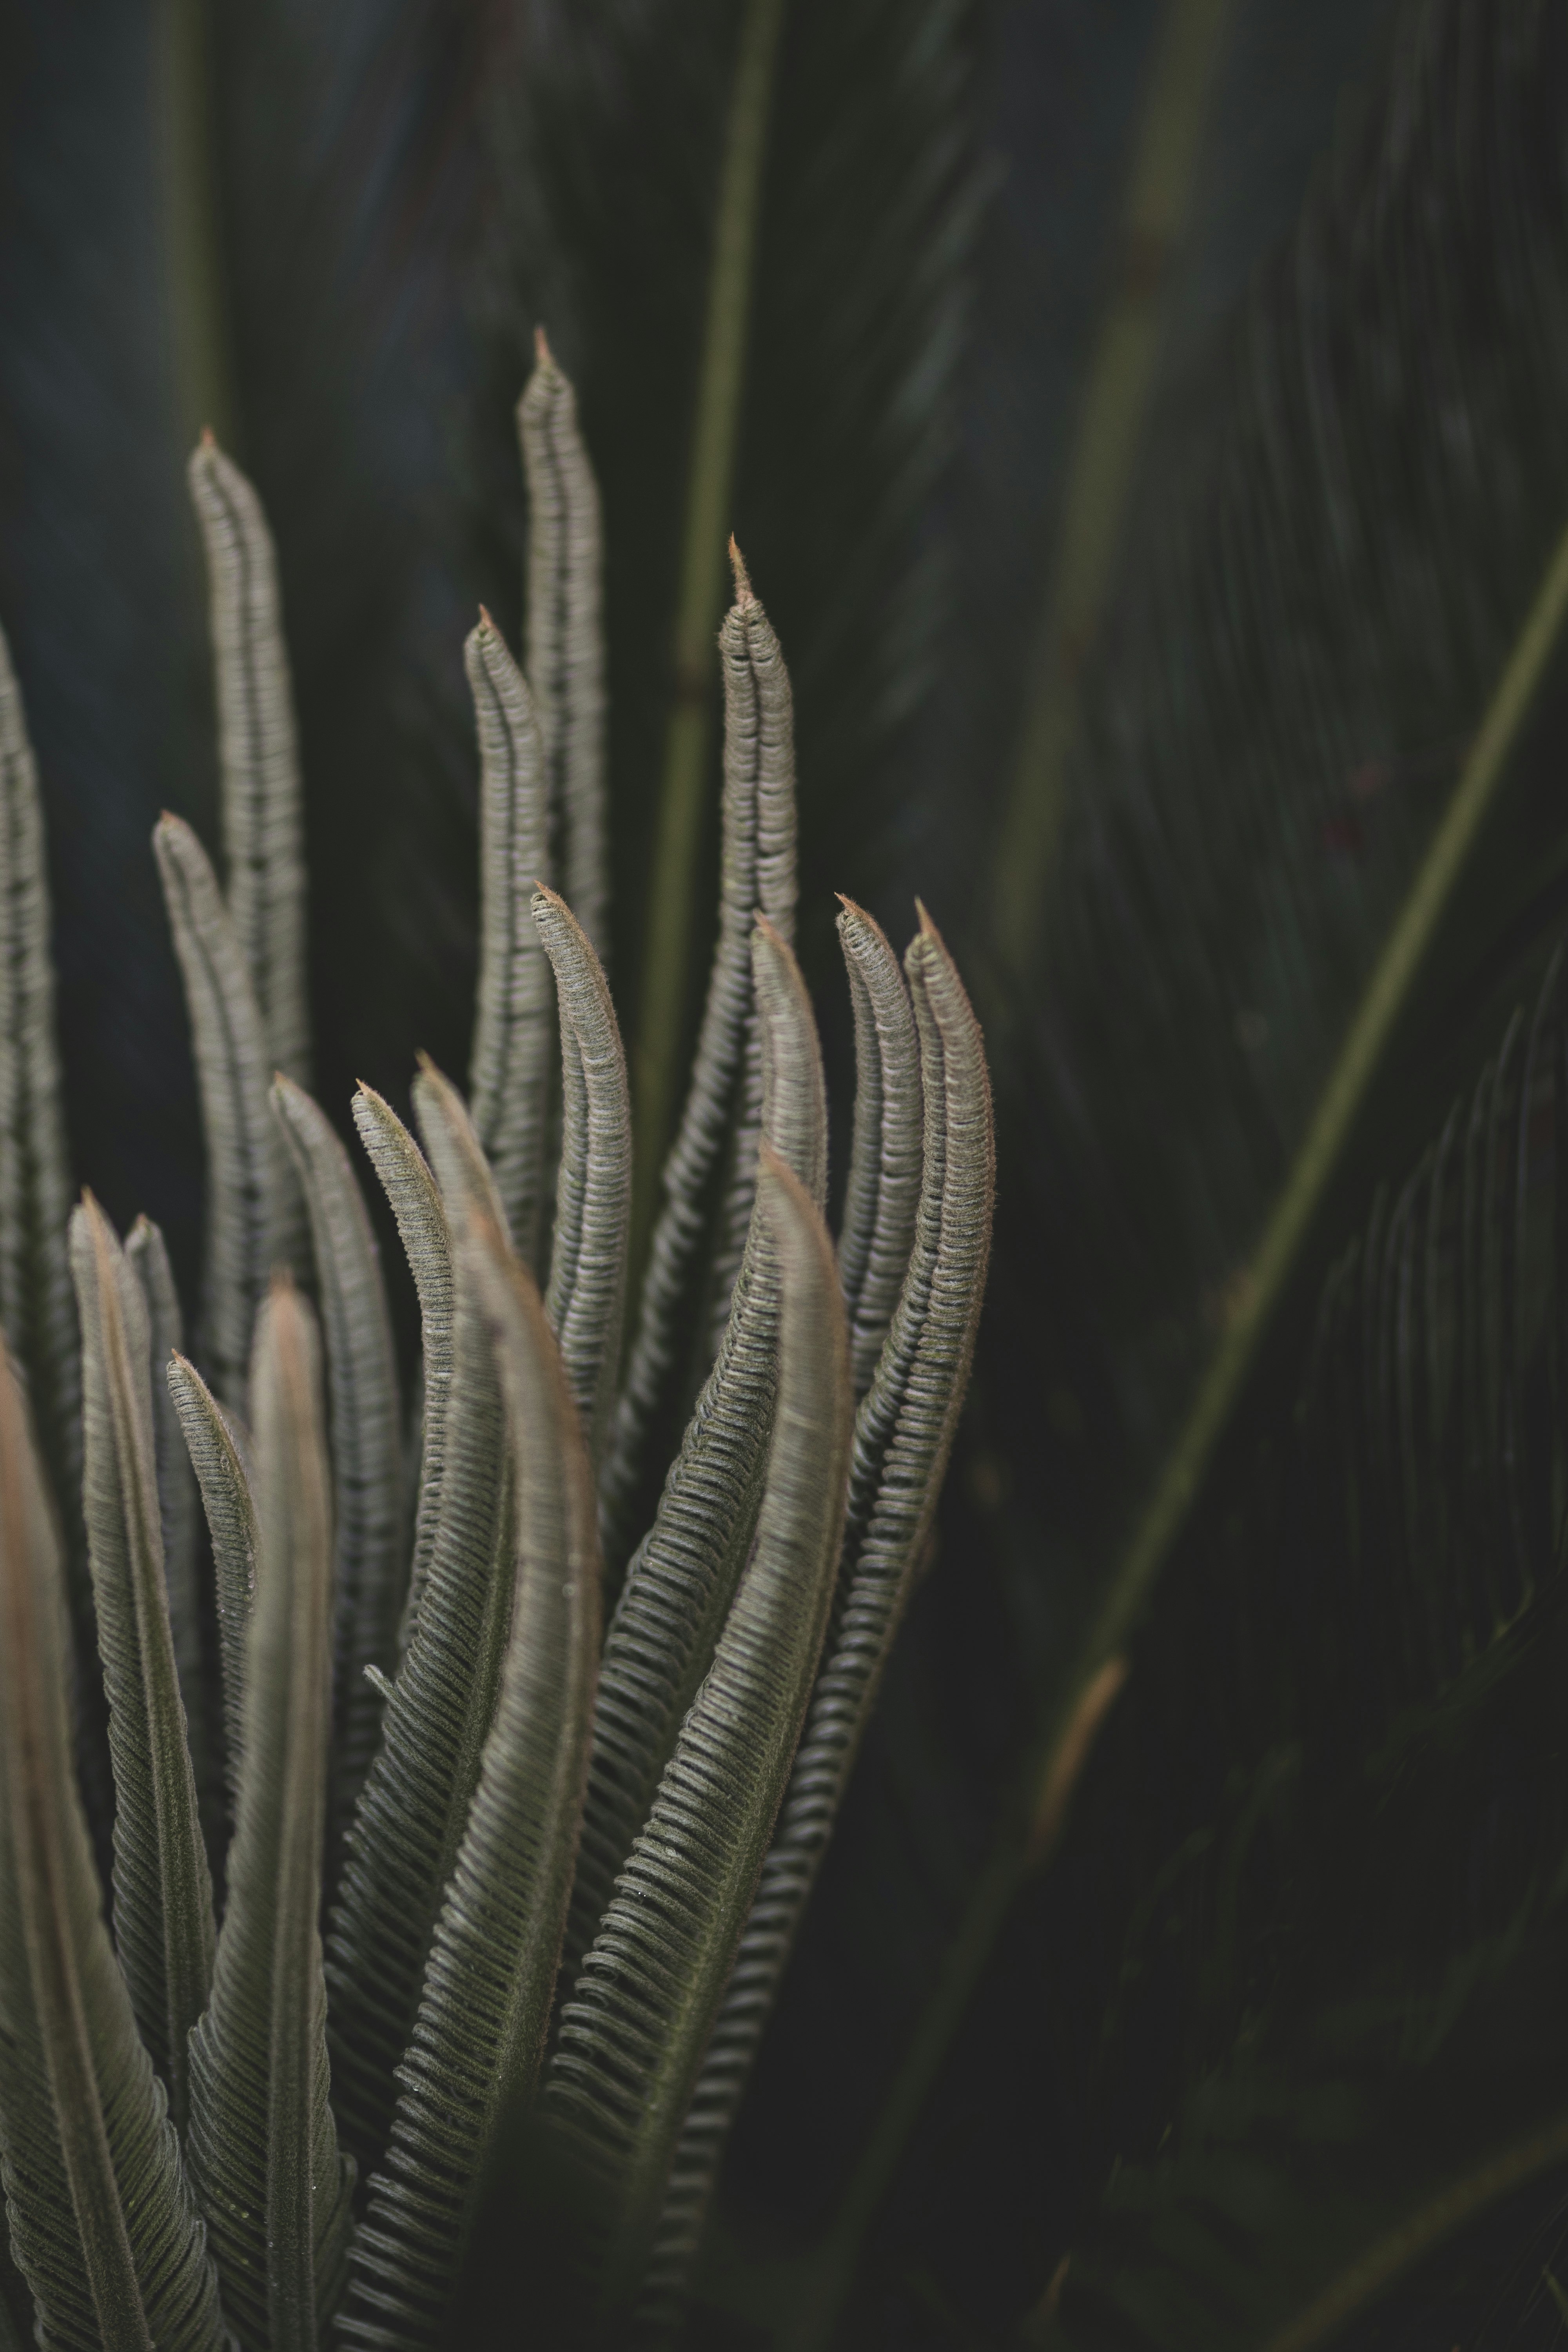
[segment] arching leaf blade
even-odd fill
[[[226,902],[239,949],[261,1015],[268,1064],[304,1086],[309,1083],[310,1035],[305,939],[306,893],[300,788],[292,694],[273,546],[264,513],[254,488],[207,434],[192,455],[187,476],[206,554],[219,728],[222,829],[227,881]]]
[[[549,806],[559,812],[563,832],[563,893],[602,962],[608,957],[608,905],[605,762],[605,654],[603,632],[603,534],[598,487],[580,429],[574,391],[538,330],[533,370],[517,406],[517,422],[528,492],[527,552],[525,564],[526,668],[539,721]]]
[[[725,1232],[730,1240],[747,1227],[736,1214],[751,1185],[761,1082],[751,971],[751,929],[759,909],[791,940],[795,905],[795,818],[792,707],[788,677],[775,635],[746,583],[724,622],[719,645],[726,696],[720,923],[694,1062],[676,1139],[663,1168],[657,1220],[652,1214],[652,1171],[635,1160],[631,1271],[640,1284],[635,1328],[603,1482],[607,1567],[616,1574],[637,1535],[650,1429],[679,1366],[701,1247],[711,1221],[710,1200],[736,1129]],[[639,1216],[653,1231],[645,1248],[636,1222]],[[636,1150],[646,1157],[649,1143],[639,1127]]]
[[[852,1141],[838,1255],[850,1332],[852,1371],[858,1401],[869,1387],[906,1277],[921,1190],[922,1111],[920,1046],[907,988],[892,949],[874,919],[846,898],[837,923],[850,985],[855,1028],[857,1080]]]
[[[175,2126],[184,2134],[189,2111],[187,2038],[207,2001],[214,1952],[213,1898],[177,1672],[165,1580],[153,1424],[147,1321],[142,1288],[102,1212],[89,1195],[71,1219],[70,1251],[83,1329],[84,1507],[110,1721],[110,1744],[116,1794],[113,1880],[115,1943],[142,2037],[167,2085]]]
[[[338,2297],[346,2252],[353,2167],[339,2155],[329,2092],[319,1919],[327,1789],[331,1654],[331,1522],[318,1348],[311,1317],[286,1276],[277,1277],[258,1330],[255,1364],[256,1476],[260,1549],[247,1663],[244,1759],[210,2004],[191,2039],[192,2109],[188,2157],[216,2261],[226,2312],[244,2347],[313,2346]]]
[[[153,845],[184,988],[200,1095],[206,1154],[205,1264],[199,1349],[215,1391],[225,1405],[243,1414],[252,1334],[279,1244],[281,1144],[268,1111],[268,1065],[262,1024],[244,954],[206,855],[189,825],[166,814],[154,830]]]
[[[421,1323],[420,1468],[413,1549],[401,1641],[405,1647],[416,1613],[434,1538],[445,1465],[446,1429],[452,1378],[454,1302],[450,1234],[436,1181],[416,1142],[383,1097],[362,1084],[352,1106],[355,1125],[392,1207],[417,1295]]]
[[[493,1227],[475,1223],[464,1253],[465,1273],[479,1299],[500,1366],[517,1493],[515,1598],[502,1682],[468,1822],[437,1926],[384,2169],[374,2177],[354,2251],[355,2283],[342,2330],[349,2339],[412,2348],[448,2341],[451,2299],[462,2270],[484,2168],[499,2128],[527,2106],[539,2078],[552,2009],[584,1791],[598,1645],[600,1568],[592,1469],[563,1366],[530,1275],[512,1259]]]
[[[246,1664],[259,1540],[248,1472],[237,1428],[189,1360],[176,1354],[167,1367],[166,1382],[199,1488],[213,1549],[225,1735],[225,1777],[232,1808],[237,1802],[244,1746]]]
[[[779,1274],[768,1234],[753,1201],[753,1229],[735,1288],[725,1338],[665,1486],[652,1530],[634,1558],[607,1633],[598,1689],[589,1787],[563,1964],[566,1983],[598,1929],[616,1875],[646,1816],[684,1717],[710,1665],[756,1526],[772,1424],[777,1355]],[[759,921],[752,945],[763,1047],[764,1109],[769,1137],[819,1208],[826,1180],[826,1097],[816,1032],[806,992],[792,954],[777,933]]]
[[[100,1888],[73,1776],[67,1708],[66,1615],[58,1550],[16,1377],[7,1359],[0,1368],[0,1985],[8,2030],[0,2039],[0,2142],[14,2253],[36,2299],[45,2342],[118,2352],[222,2352],[225,2339],[214,2276],[163,2092],[141,2041],[102,1917]]]
[[[563,900],[542,887],[532,899],[533,917],[555,975],[561,1018],[563,1128],[546,1311],[560,1347],[568,1382],[595,1462],[606,1440],[620,1357],[631,1199],[631,1125],[626,1060],[608,983],[591,940]]]
[[[458,1271],[455,1284],[456,1321],[440,1482],[426,1574],[408,1644],[384,1712],[381,1742],[361,1792],[331,1919],[328,1956],[334,2092],[345,2140],[368,2178],[385,2148],[397,2096],[395,2073],[414,2029],[432,1932],[463,1836],[494,1707],[510,1613],[514,1517],[501,1399],[490,1340],[472,1289]],[[484,1158],[456,1088],[429,1066],[415,1081],[420,1120],[441,1181],[445,1228],[462,1226],[474,1208],[500,1232],[499,1204]]]
[[[810,1194],[765,1143],[757,1201],[782,1276],[779,1402],[755,1549],[713,1659],[563,2018],[545,2090],[548,2109],[587,2201],[581,2246],[584,2341],[623,2326],[641,2283],[682,2120],[742,1931],[804,1718],[828,1614],[841,1531],[852,1412],[843,1310],[832,1246]]]
[[[924,909],[907,960],[921,1059],[914,1097],[924,1103],[922,1175],[905,1276],[874,1377],[856,1417],[836,1610],[780,1819],[681,2135],[638,2316],[651,2334],[674,2331],[726,2142],[842,1801],[914,1570],[932,1519],[970,1373],[988,1265],[995,1168],[992,1103],[983,1039],[958,973]]]
[[[391,1327],[374,1236],[347,1153],[323,1114],[303,1090],[281,1075],[274,1083],[272,1102],[293,1156],[310,1223],[326,1353],[334,1502],[332,1858],[379,1737],[382,1703],[364,1669],[390,1673],[395,1662],[401,1604],[403,1461],[398,1387]]]
[[[547,759],[533,697],[499,633],[485,614],[465,645],[465,664],[474,704],[480,751],[480,938],[469,1085],[475,1129],[492,1166],[513,1243],[530,1265],[537,1262],[541,1246],[554,1075],[555,1030],[550,974],[538,932],[529,917],[529,898],[537,882],[550,872],[550,793]]]

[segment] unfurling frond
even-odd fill
[[[921,1181],[921,1104],[920,1049],[907,988],[893,950],[875,919],[845,898],[837,925],[850,986],[855,1024],[857,1083],[852,1145],[838,1253],[850,1334],[852,1371],[858,1402],[870,1383],[906,1275]]]
[[[154,847],[184,983],[198,1080],[206,1153],[205,1261],[200,1349],[213,1386],[223,1404],[243,1414],[252,1333],[279,1242],[282,1147],[268,1109],[268,1061],[261,1020],[239,941],[205,854],[188,824],[166,814],[154,830]]]
[[[271,537],[255,488],[207,436],[189,459],[189,482],[206,554],[220,740],[221,808],[227,902],[240,954],[261,1014],[268,1064],[302,1085],[309,1083],[310,1043],[305,945],[306,890],[300,780],[292,695]]]
[[[562,891],[601,960],[608,954],[604,651],[601,625],[603,549],[598,487],[580,434],[574,387],[555,362],[541,331],[535,367],[518,404],[517,418],[529,497],[526,593],[526,668],[540,727],[551,809],[558,813],[563,838]]]
[[[805,1711],[829,1611],[843,1518],[851,1408],[844,1317],[834,1254],[816,1202],[782,1159],[764,1143],[756,1203],[782,1292],[779,1395],[755,1547],[707,1677],[681,1728],[668,1769],[565,2011],[547,2090],[548,2105],[586,2208],[580,2251],[584,2338],[612,2328],[635,2302],[662,2205],[670,2162],[750,1906]]]
[[[779,1271],[765,1222],[754,1208],[752,1237],[733,1293],[729,1327],[659,1502],[654,1526],[633,1559],[607,1634],[600,1679],[588,1794],[566,1951],[567,1981],[597,1930],[620,1868],[642,1823],[688,1708],[708,1670],[755,1529],[772,1422],[778,1345]],[[815,1022],[794,958],[776,934],[760,924],[752,940],[762,1014],[766,1130],[819,1208],[826,1165],[825,1096]]]
[[[729,612],[721,636],[726,709],[720,925],[692,1072],[677,1138],[662,1173],[662,1199],[642,1282],[635,1333],[603,1483],[608,1567],[616,1570],[634,1539],[649,1429],[682,1353],[710,1195],[730,1155],[715,1253],[722,1278],[713,1297],[716,1325],[721,1328],[749,1218],[762,1094],[750,953],[753,921],[760,911],[790,941],[795,908],[795,818],[792,709],[789,680],[775,635],[748,584]]]
[[[554,1090],[555,1027],[550,975],[541,940],[529,913],[530,896],[550,869],[548,779],[533,701],[499,633],[486,615],[466,641],[465,662],[474,702],[480,752],[481,908],[479,975],[469,1083],[475,1129],[493,1169],[513,1244],[531,1265],[538,1260],[546,1181],[550,1117]]]
[[[181,1694],[198,1790],[205,1803],[213,1776],[201,1642],[201,1609],[197,1587],[198,1492],[177,1409],[167,1382],[168,1366],[184,1347],[183,1315],[163,1238],[158,1227],[143,1215],[133,1225],[124,1243],[125,1261],[139,1280],[146,1313],[149,1376],[165,1580]]]
[[[163,2092],[142,2044],[101,1914],[101,1894],[74,1779],[68,1723],[66,1615],[57,1543],[14,1370],[0,1359],[0,2140],[12,2250],[37,2303],[40,2343],[66,2352],[223,2352],[225,2339],[212,2266]]]
[[[563,1363],[532,1282],[491,1225],[473,1225],[463,1263],[491,1335],[504,1391],[516,1504],[514,1594],[504,1671],[470,1816],[436,1933],[384,2170],[375,2177],[354,2252],[355,2285],[342,2329],[351,2341],[412,2348],[446,2342],[450,2296],[463,2263],[477,2189],[499,2125],[531,2099],[542,2064],[582,1807],[599,1635],[599,1554],[592,1470]]]
[[[169,2090],[174,2120],[183,2133],[189,2113],[186,2040],[206,2002],[213,1962],[213,1900],[170,1623],[156,1471],[146,1310],[141,1286],[100,1207],[89,1197],[71,1220],[70,1252],[83,1330],[84,1447],[83,1501],[110,1723],[115,1799],[113,1886],[115,1941],[142,2039]]]
[[[244,1690],[258,1542],[255,1508],[238,1427],[224,1411],[192,1364],[177,1354],[167,1367],[166,1381],[200,1491],[213,1550],[225,1733],[226,1778],[231,1806],[237,1801],[244,1742]]]
[[[210,2005],[191,2039],[190,2163],[218,2269],[225,2312],[246,2352],[312,2346],[337,2301],[347,2246],[353,2167],[340,2158],[329,2094],[319,1924],[327,1783],[331,1658],[331,1504],[322,1421],[318,1342],[309,1310],[283,1275],[277,1277],[258,1328],[254,1367],[256,1496],[260,1541],[244,1698],[244,1756]]]

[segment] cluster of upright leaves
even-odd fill
[[[1181,1563],[1187,1591],[1161,1611],[1133,1716],[1112,1731],[1077,1830],[1095,1864],[1063,1856],[1073,1931],[1112,1990],[1093,2081],[1099,2146],[1120,2159],[1061,2280],[1051,2341],[1076,2347],[1317,2345],[1399,2288],[1385,2330],[1420,2318],[1423,2261],[1445,2255],[1444,2341],[1470,2306],[1500,2343],[1541,2292],[1539,2262],[1523,2259],[1539,2212],[1510,2221],[1506,2201],[1568,2156],[1568,2059],[1554,1988],[1568,1942],[1568,1804],[1558,1732],[1568,1486],[1563,1389],[1568,1318],[1568,1041],[1561,952],[1399,1191],[1379,1191],[1365,1226],[1325,1281],[1288,1452],[1254,1459],[1245,1505],[1235,1483],[1192,1532]],[[1108,1866],[1110,1822],[1129,1832]]]
[[[721,2157],[928,1528],[965,1386],[988,1250],[993,1169],[989,1089],[978,1030],[952,963],[924,912],[902,969],[877,925],[847,902],[839,923],[855,1008],[859,1084],[843,1234],[826,1234],[826,1097],[812,1008],[788,942],[796,890],[791,698],[777,640],[743,573],[721,640],[726,698],[723,894],[708,1009],[622,1381],[632,1144],[625,1056],[600,955],[605,919],[598,502],[566,383],[542,346],[519,418],[534,510],[526,676],[485,615],[468,643],[481,761],[482,929],[469,1101],[427,1061],[412,1087],[422,1148],[386,1101],[362,1087],[353,1115],[406,1249],[423,1325],[416,1503],[408,1519],[397,1375],[376,1247],[351,1157],[308,1093],[299,773],[272,549],[255,493],[208,438],[191,467],[209,559],[223,752],[226,890],[191,829],[165,816],[154,843],[188,1004],[208,1149],[208,1234],[201,1312],[190,1358],[161,1239],[143,1220],[123,1246],[89,1196],[70,1223],[84,1401],[79,1440],[68,1412],[77,1349],[57,1296],[66,1259],[37,802],[15,692],[5,679],[7,891],[0,950],[16,995],[4,1112],[7,1370],[0,1382],[0,1610],[5,1613],[0,1823],[0,2147],[13,2249],[47,2343],[268,2347],[436,2345],[450,2335],[484,2200],[521,2194],[498,2166],[526,2130],[530,2242],[548,2250],[531,2291],[563,2344],[673,2333]],[[113,1950],[73,1767],[69,1708],[95,1634],[108,1707]],[[68,1598],[28,1432],[28,1402],[55,1478],[78,1443],[90,1596]],[[689,1423],[657,1498],[651,1434],[697,1389]],[[621,1580],[606,1633],[604,1544]],[[198,1492],[214,1576],[198,1573]]]

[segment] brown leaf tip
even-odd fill
[[[534,346],[536,364],[541,367],[549,367],[554,364],[544,327],[541,324],[534,329]]]
[[[735,583],[735,600],[738,605],[743,606],[753,603],[755,599],[745,563],[732,533],[728,541],[728,551]]]

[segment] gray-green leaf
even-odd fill
[[[240,945],[205,853],[190,827],[166,813],[154,830],[153,844],[184,982],[200,1095],[206,1154],[205,1265],[201,1337],[203,1360],[220,1401],[244,1414],[252,1333],[279,1243],[282,1144],[268,1111],[268,1065],[260,1016]]]
[[[837,925],[850,985],[856,1039],[857,1086],[852,1144],[838,1255],[850,1335],[852,1375],[858,1402],[868,1389],[907,1272],[921,1183],[921,1097],[920,1049],[910,998],[896,956],[879,924],[846,898]]]
[[[834,1254],[816,1202],[765,1143],[756,1201],[782,1273],[779,1401],[756,1543],[710,1671],[683,1726],[649,1816],[619,1877],[614,1900],[565,2010],[547,2085],[547,2104],[587,2208],[579,2245],[585,2339],[617,2342],[642,2278],[683,2117],[734,1959],[801,1728],[827,1619],[841,1534],[852,1407],[843,1309]]]
[[[333,1818],[338,1832],[345,1825],[380,1736],[382,1702],[364,1672],[369,1665],[387,1674],[395,1664],[401,1602],[402,1436],[393,1339],[374,1235],[347,1153],[318,1106],[285,1076],[274,1082],[273,1102],[294,1158],[310,1222],[327,1359],[336,1538],[334,1578]]]
[[[329,2099],[319,1920],[326,1801],[331,1656],[331,1509],[321,1410],[319,1351],[311,1316],[285,1275],[278,1276],[260,1322],[253,1374],[259,1554],[247,1659],[243,1768],[210,2005],[192,2036],[189,2160],[217,2263],[225,2311],[246,2352],[312,2352],[339,2294],[347,2247],[353,2167],[340,2157]]]
[[[232,1805],[237,1803],[244,1742],[244,1689],[258,1541],[255,1511],[240,1432],[187,1360],[176,1354],[168,1365],[166,1380],[202,1496],[214,1553],[216,1613],[224,1702],[226,1780]]]
[[[531,695],[499,634],[486,614],[466,642],[465,662],[474,702],[480,752],[480,942],[469,1084],[474,1126],[490,1161],[514,1244],[531,1265],[540,1249],[555,1049],[552,982],[541,940],[528,910],[532,890],[549,874],[549,808],[543,750]]]
[[[542,329],[536,334],[536,364],[518,404],[518,424],[529,498],[525,593],[527,623],[526,665],[543,749],[549,805],[560,817],[563,839],[563,891],[600,959],[607,958],[607,863],[605,832],[604,648],[602,628],[602,530],[597,484],[579,430],[574,389],[553,360]]]
[[[587,934],[561,898],[543,888],[533,898],[532,913],[553,970],[559,1003],[563,1086],[563,1125],[546,1311],[561,1349],[569,1386],[596,1462],[607,1434],[618,1365],[625,1297],[631,1184],[631,1123],[625,1055],[605,976]]]
[[[187,474],[206,553],[220,742],[221,812],[229,912],[262,1019],[268,1064],[303,1085],[309,1082],[310,1040],[305,942],[306,886],[295,719],[272,541],[255,489],[207,434],[192,456]]]
[[[451,2293],[461,2270],[478,2186],[500,2122],[527,2105],[538,2080],[548,2030],[582,1805],[598,1645],[600,1569],[592,1470],[562,1360],[531,1277],[511,1257],[493,1225],[473,1225],[462,1261],[493,1339],[503,1385],[517,1499],[515,1597],[501,1688],[465,1835],[438,1923],[412,2044],[398,2072],[401,2094],[384,2170],[372,2180],[369,2209],[357,2237],[345,2336],[368,2344],[412,2348],[444,2342]]]
[[[0,2144],[13,2253],[36,2299],[40,2345],[58,2352],[224,2352],[216,2286],[162,2087],[142,2045],[102,1916],[100,1890],[75,1781],[68,1727],[66,1616],[57,1543],[12,1365],[0,1359]]]
[[[84,1388],[84,1507],[110,1725],[115,1797],[113,1884],[115,1943],[142,2039],[167,2085],[175,2126],[184,2133],[188,2111],[187,2037],[206,2002],[213,1962],[213,1900],[170,1623],[155,1462],[146,1309],[141,1286],[102,1212],[89,1195],[70,1221],[70,1254],[82,1326]]]

